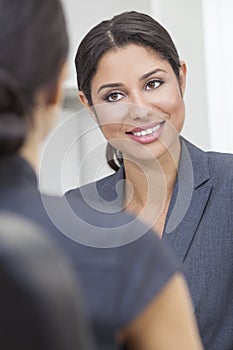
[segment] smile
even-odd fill
[[[141,144],[148,144],[156,141],[160,136],[162,132],[165,121],[164,121],[152,126],[152,125],[147,127],[147,128],[138,127],[128,132],[125,133],[128,134],[131,139]]]
[[[152,128],[145,129],[141,131],[136,132],[132,132],[133,135],[136,136],[145,136],[151,134],[155,132],[161,127],[162,123],[160,124],[159,124],[156,126]]]

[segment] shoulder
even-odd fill
[[[104,199],[108,201],[114,200],[117,196],[118,195],[118,191],[115,186],[118,186],[119,181],[123,179],[124,177],[124,167],[122,166],[118,171],[111,174],[110,175],[93,182],[87,184],[79,187],[78,188],[67,191],[65,195],[67,199],[71,199],[74,195],[76,198],[82,196],[83,193],[89,197],[89,195],[92,196],[96,193],[97,193]]]
[[[109,182],[114,177],[115,173],[93,182],[91,182],[73,189],[69,190],[65,193],[65,197],[68,199],[69,199],[75,196],[76,197],[80,197],[82,193],[92,193],[93,190],[98,188],[101,187],[105,187],[105,184]]]
[[[134,318],[141,313],[146,306],[159,294],[166,284],[174,275],[179,270],[177,262],[173,257],[167,246],[159,239],[153,231],[149,231],[139,239],[121,249],[125,251],[121,258],[121,272],[120,281],[121,289],[119,289],[119,293],[123,295],[119,309],[121,324],[122,326],[128,323]]]
[[[222,176],[225,178],[233,178],[233,154],[213,151],[205,151],[194,145],[187,140],[183,139],[184,145],[186,146],[193,164],[197,163],[199,167],[201,166],[208,167],[210,177],[218,176]]]
[[[174,276],[178,269],[176,261],[172,257],[170,253],[156,235],[147,228],[145,229],[142,224],[141,229],[144,234],[130,243],[111,248],[99,248],[85,247],[86,257],[78,266],[80,277],[88,303],[88,306],[92,317],[96,322],[101,324],[103,319],[107,319],[109,323],[114,329],[118,330],[122,328],[143,311],[165,286],[168,281]],[[115,234],[119,237],[123,234],[130,233],[131,227],[125,229],[118,223],[117,233],[108,230],[108,235],[111,236]],[[97,226],[95,232],[96,236],[101,235],[101,232]],[[134,231],[135,227],[140,228],[135,222]],[[119,243],[124,243],[121,239]]]
[[[229,171],[231,172],[227,174],[232,176],[233,172],[233,154],[227,153],[216,152],[212,151],[209,151],[205,153],[207,153],[209,161],[209,166],[210,164],[211,169],[217,170],[217,169],[221,171],[221,173],[224,171]]]

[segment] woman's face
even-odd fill
[[[91,93],[93,105],[92,113],[97,120],[107,140],[116,148],[123,152],[124,156],[147,160],[154,157],[159,158],[164,155],[178,137],[183,125],[185,112],[184,104],[182,96],[184,91],[185,83],[186,68],[184,63],[181,64],[180,75],[180,86],[171,65],[166,60],[162,60],[156,53],[157,52],[132,44],[126,46],[126,47],[115,49],[105,54],[99,62],[97,71],[91,83]],[[84,97],[81,92],[81,99],[87,104]]]

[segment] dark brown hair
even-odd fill
[[[49,99],[53,94],[61,67],[66,59],[68,51],[68,39],[63,11],[59,0],[1,0],[0,3],[0,113],[0,155],[4,155],[16,153],[22,145],[26,136],[28,123],[33,122],[33,108],[35,101],[35,96],[39,89],[44,89]]]
[[[174,44],[169,34],[164,27],[151,17],[145,14],[134,11],[124,12],[115,16],[111,19],[102,22],[90,30],[81,42],[78,48],[75,61],[77,76],[78,87],[85,95],[90,105],[92,105],[91,88],[91,82],[97,70],[99,61],[105,53],[116,48],[123,47],[130,44],[134,44],[152,49],[163,59],[170,63],[179,83],[180,73],[180,62],[178,53]],[[108,142],[106,153],[108,163],[112,169],[117,170],[123,161],[121,153],[116,151]]]

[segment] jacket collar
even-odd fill
[[[25,159],[18,155],[13,155],[0,158],[0,189],[4,189],[23,188],[32,188],[37,189],[37,178],[35,172],[29,164]]]
[[[212,188],[211,182],[209,181],[210,177],[207,153],[201,150],[183,138],[181,136],[181,154],[176,182],[168,212],[163,233],[163,239],[171,246],[181,264],[184,261],[194,238],[197,229],[209,198]],[[100,195],[106,201],[113,202],[122,209],[124,194],[124,167],[122,166],[117,172],[110,176],[97,182],[97,188]]]
[[[193,177],[192,178],[192,186],[195,190],[204,183],[210,178],[208,162],[208,157],[206,153],[197,147],[192,144],[182,137],[180,137],[181,143],[181,155],[179,165],[178,174],[176,185],[177,187],[179,177],[183,181],[188,185],[190,185],[189,176]],[[106,178],[99,180],[96,185],[99,193],[104,200],[111,201],[119,197],[123,203],[124,187],[124,181],[125,175],[124,164],[118,171],[111,175]]]
[[[118,204],[122,207],[123,203],[124,193],[124,184],[125,174],[124,165],[122,165],[120,169],[118,171],[111,175],[98,181],[97,182],[96,184],[97,190],[101,198],[102,198],[106,201],[112,202],[118,199]]]
[[[207,204],[212,190],[212,186],[210,178],[208,159],[207,153],[201,150],[181,137],[181,147],[182,145],[181,155],[177,177],[165,224],[163,235],[163,240],[167,242],[172,248],[179,262],[183,263],[188,253],[191,246]]]
[[[210,177],[208,161],[208,157],[207,153],[203,151],[182,137],[180,137],[181,143],[181,156],[179,165],[179,169],[178,173],[185,172],[187,172],[185,170],[187,166],[190,162],[193,169],[193,187],[196,189],[204,183],[209,180]]]

